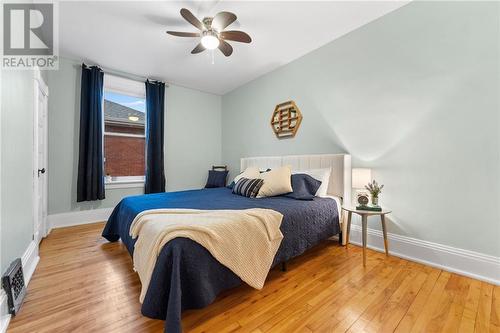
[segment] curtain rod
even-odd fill
[[[160,79],[156,79],[152,77],[145,77],[138,75],[123,72],[110,69],[102,67],[98,65],[92,64],[86,63],[88,62],[82,62],[88,67],[96,66],[98,67],[106,74],[117,76],[135,81],[141,82],[145,82],[146,80],[163,82],[164,81]],[[81,68],[81,64],[79,65],[75,64],[74,66],[78,68]],[[165,86],[169,88],[169,84],[165,82]]]

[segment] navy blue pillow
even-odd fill
[[[292,187],[293,191],[285,195],[284,196],[300,200],[313,200],[317,191],[321,185],[322,182],[306,174],[292,174],[291,179]]]
[[[212,188],[223,187],[226,185],[226,181],[228,173],[228,171],[223,171],[209,170],[208,179],[205,188]]]

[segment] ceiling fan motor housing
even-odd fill
[[[212,24],[213,18],[211,17],[204,17],[202,21],[203,24],[207,30],[213,30],[212,28]]]

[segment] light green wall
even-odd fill
[[[208,170],[215,164],[220,164],[221,158],[221,97],[216,95],[201,92],[186,88],[171,85],[167,89],[166,103],[165,158],[167,185],[167,191],[200,188],[206,184]]]
[[[373,168],[375,178],[386,186],[381,196],[381,204],[393,210],[389,232],[492,255],[500,256],[499,179],[500,175],[499,102],[498,98],[500,66],[499,4],[495,2],[483,3],[459,2],[413,2],[299,59],[222,96],[222,159],[234,170],[239,170],[239,158],[246,156],[347,152],[352,155],[354,165]],[[290,99],[295,100],[304,117],[296,138],[277,140],[268,124],[275,105]],[[372,220],[369,227],[378,228],[378,221]]]
[[[166,89],[165,162],[168,191],[182,189],[203,187],[206,180],[207,170],[214,164],[220,163],[221,151],[221,100],[220,96],[205,93],[172,85]],[[50,92],[49,107],[49,214],[91,209],[113,207],[125,196],[143,193],[140,188],[106,190],[106,199],[101,201],[76,203],[76,188],[78,152],[80,76],[79,63],[61,57],[58,71],[50,71],[49,76],[49,88]]]
[[[1,271],[3,272],[14,259],[22,256],[32,239],[33,231],[32,208],[32,182],[33,116],[33,72],[26,70],[2,70],[1,79],[1,153],[1,233],[0,237],[1,249]]]

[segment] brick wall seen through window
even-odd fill
[[[104,98],[104,152],[105,174],[112,177],[135,176],[143,176],[145,172],[145,100],[141,98],[105,91]]]

